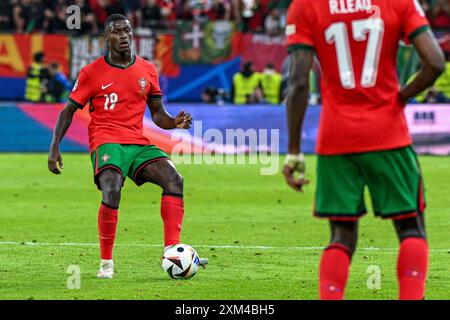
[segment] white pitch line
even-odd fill
[[[193,245],[193,247],[200,248],[234,249],[239,249],[250,250],[254,249],[267,250],[290,250],[307,251],[322,250],[326,247],[314,246],[289,246],[285,247],[279,246],[249,246],[227,245]],[[19,242],[5,241],[0,243],[0,245],[25,246],[58,246],[91,247],[97,247],[100,245],[97,243],[77,243],[73,242],[59,243],[28,242]],[[391,252],[398,252],[398,248],[389,248],[367,247],[357,248],[357,251],[368,251]],[[114,246],[121,247],[162,247],[162,244],[135,244],[117,244]],[[429,249],[430,252],[450,253],[450,249]]]

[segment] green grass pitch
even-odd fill
[[[327,221],[312,218],[311,211],[315,177],[315,157],[307,157],[308,176],[312,181],[303,194],[295,194],[285,185],[281,174],[261,177],[258,165],[179,165],[178,168],[185,178],[185,196],[186,212],[181,241],[195,247],[200,255],[210,258],[210,265],[190,280],[171,280],[160,267],[160,257],[162,253],[162,224],[159,211],[160,189],[150,184],[139,188],[128,180],[123,189],[115,251],[116,277],[110,280],[95,279],[98,266],[97,208],[100,202],[100,195],[93,183],[91,165],[87,154],[63,154],[65,170],[61,176],[54,176],[46,170],[46,154],[1,154],[0,159],[0,200],[0,299],[316,299],[318,262],[322,247],[327,245],[329,234]],[[375,219],[370,213],[361,220],[358,249],[353,259],[346,295],[346,299],[397,299],[397,288],[395,270],[398,245],[391,222]],[[430,265],[426,299],[450,299],[450,212],[449,208],[450,186],[450,162],[448,158],[421,157],[427,194],[428,208],[426,214],[430,248]],[[81,273],[81,289],[68,289],[67,281],[70,274],[66,271],[70,265],[79,266]],[[381,288],[367,287],[371,265],[381,269]]]

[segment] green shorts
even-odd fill
[[[126,176],[133,180],[138,186],[143,184],[144,182],[139,175],[140,171],[148,164],[163,158],[169,158],[168,155],[154,145],[131,145],[123,144],[108,143],[100,145],[96,150],[92,152],[91,157],[94,173],[94,181],[100,190],[100,185],[98,179],[99,174],[106,169],[116,169],[122,176],[124,182]]]
[[[317,186],[314,212],[315,216],[338,220],[356,220],[367,212],[364,199],[364,190],[367,185],[370,194],[375,215],[384,218],[398,219],[416,216],[425,210],[425,198],[420,167],[415,153],[411,147],[392,150],[335,156],[318,156],[317,177]]]

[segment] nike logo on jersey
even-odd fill
[[[102,90],[106,89],[107,88],[113,84],[114,83],[111,83],[105,86],[102,85]]]

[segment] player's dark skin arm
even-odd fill
[[[177,128],[184,129],[189,129],[192,123],[192,116],[188,113],[181,111],[174,119],[169,115],[165,109],[163,104],[162,99],[158,99],[154,100],[150,100],[148,103],[149,109],[151,113],[153,121],[160,128],[168,130]]]
[[[422,67],[416,76],[411,82],[401,89],[400,96],[401,100],[406,103],[410,99],[422,92],[431,86],[442,73],[445,67],[445,60],[444,55],[436,39],[430,30],[423,32],[413,39],[412,42],[421,57],[423,63]]]
[[[313,66],[314,52],[311,50],[297,50],[290,53],[291,63],[286,105],[288,129],[288,154],[299,154],[301,150],[301,133],[308,102],[309,84],[309,74]],[[303,186],[309,182],[304,179],[295,179],[293,169],[285,165],[283,171],[287,184],[297,191],[301,191]]]
[[[301,138],[300,140],[302,126],[308,102],[309,86],[309,74],[312,68],[314,55],[313,50],[296,50],[290,54],[291,58],[290,77],[289,79],[286,108],[287,112],[288,128],[288,153],[293,154],[298,154],[301,149]]]
[[[62,157],[61,156],[59,147],[62,140],[71,124],[74,114],[78,109],[76,106],[69,102],[66,106],[60,113],[58,117],[57,122],[53,134],[52,142],[50,148],[48,159],[48,170],[55,174],[60,174],[60,171],[63,167]]]

